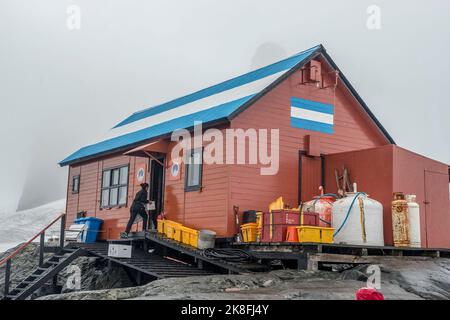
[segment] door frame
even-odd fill
[[[430,207],[431,202],[429,196],[431,192],[427,186],[427,177],[430,178],[427,174],[438,174],[448,176],[448,175],[442,172],[431,170],[424,169],[424,191],[423,198],[424,210],[425,234],[425,247],[429,247],[429,233],[428,235],[429,220],[427,220],[432,218],[432,211]],[[423,236],[421,233],[421,238],[423,238]]]
[[[298,206],[302,205],[301,204],[302,194],[302,168],[303,170],[302,161],[303,157],[316,158],[313,156],[309,156],[305,150],[299,150],[298,171]],[[321,184],[324,189],[325,189],[325,154],[320,153],[321,169]]]
[[[165,178],[166,160],[167,158],[165,154],[158,154],[155,158],[165,165],[162,165],[156,161],[150,158],[149,167],[149,195],[150,201],[155,201],[155,207],[158,215],[162,212],[164,211],[164,207],[165,185]],[[161,193],[159,199],[153,199],[152,195],[155,187],[153,183],[154,172],[153,167],[157,165],[162,166],[161,185]],[[160,200],[159,204],[158,205],[158,200]]]

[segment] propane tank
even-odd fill
[[[408,204],[405,199],[405,195],[401,192],[397,192],[393,193],[394,199],[391,206],[392,212],[393,238],[394,246],[399,247],[410,247],[410,233],[409,229],[408,208]]]
[[[420,210],[419,205],[416,201],[416,195],[406,195],[406,199],[408,208],[409,228],[410,234],[410,243],[412,247],[416,247],[421,248],[421,243],[420,220]]]
[[[331,227],[332,223],[332,208],[335,201],[335,196],[329,195],[323,195],[314,197],[314,199],[307,202],[303,204],[302,210],[308,212],[315,212],[319,214],[319,227]]]
[[[332,208],[332,225],[335,229],[334,234],[334,242],[339,243],[359,245],[380,246],[384,246],[383,221],[383,207],[381,203],[368,197],[365,193],[357,192],[348,192],[344,198],[335,201]]]

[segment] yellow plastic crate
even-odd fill
[[[181,242],[188,245],[198,248],[198,245],[199,231],[183,226],[182,225],[180,229],[181,231]]]
[[[181,241],[181,231],[182,225],[179,223],[169,220],[165,220],[164,225],[164,232],[167,237],[176,241]]]
[[[243,238],[243,242],[255,242],[257,241],[258,229],[258,223],[249,223],[241,225],[241,230]]]
[[[158,233],[159,233],[163,234],[164,232],[164,226],[165,220],[158,219],[157,222],[157,229]]]
[[[261,239],[262,225],[262,221],[263,213],[261,212],[257,212],[256,215],[257,230],[257,239]]]
[[[333,238],[334,228],[319,227],[311,226],[298,226],[297,229],[298,237],[298,241],[302,243],[312,242],[313,243],[333,243]]]

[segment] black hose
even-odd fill
[[[224,249],[214,248],[210,248],[203,251],[203,255],[208,258],[225,260],[228,261],[237,262],[244,261],[252,259],[251,255],[245,251],[238,249]]]

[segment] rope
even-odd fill
[[[211,248],[203,250],[203,255],[208,258],[237,262],[249,260],[252,258],[250,254],[245,251],[238,249],[226,249]]]
[[[346,223],[350,214],[352,208],[357,198],[361,195],[366,195],[366,193],[362,192],[358,192],[355,196],[350,205],[345,218],[341,225],[335,232],[333,235],[334,238],[342,229]]]
[[[334,197],[336,199],[340,198],[335,194],[329,193],[325,194],[324,194],[320,196],[319,196],[314,200],[313,205],[314,207],[317,202],[318,201],[323,198],[326,197]]]

